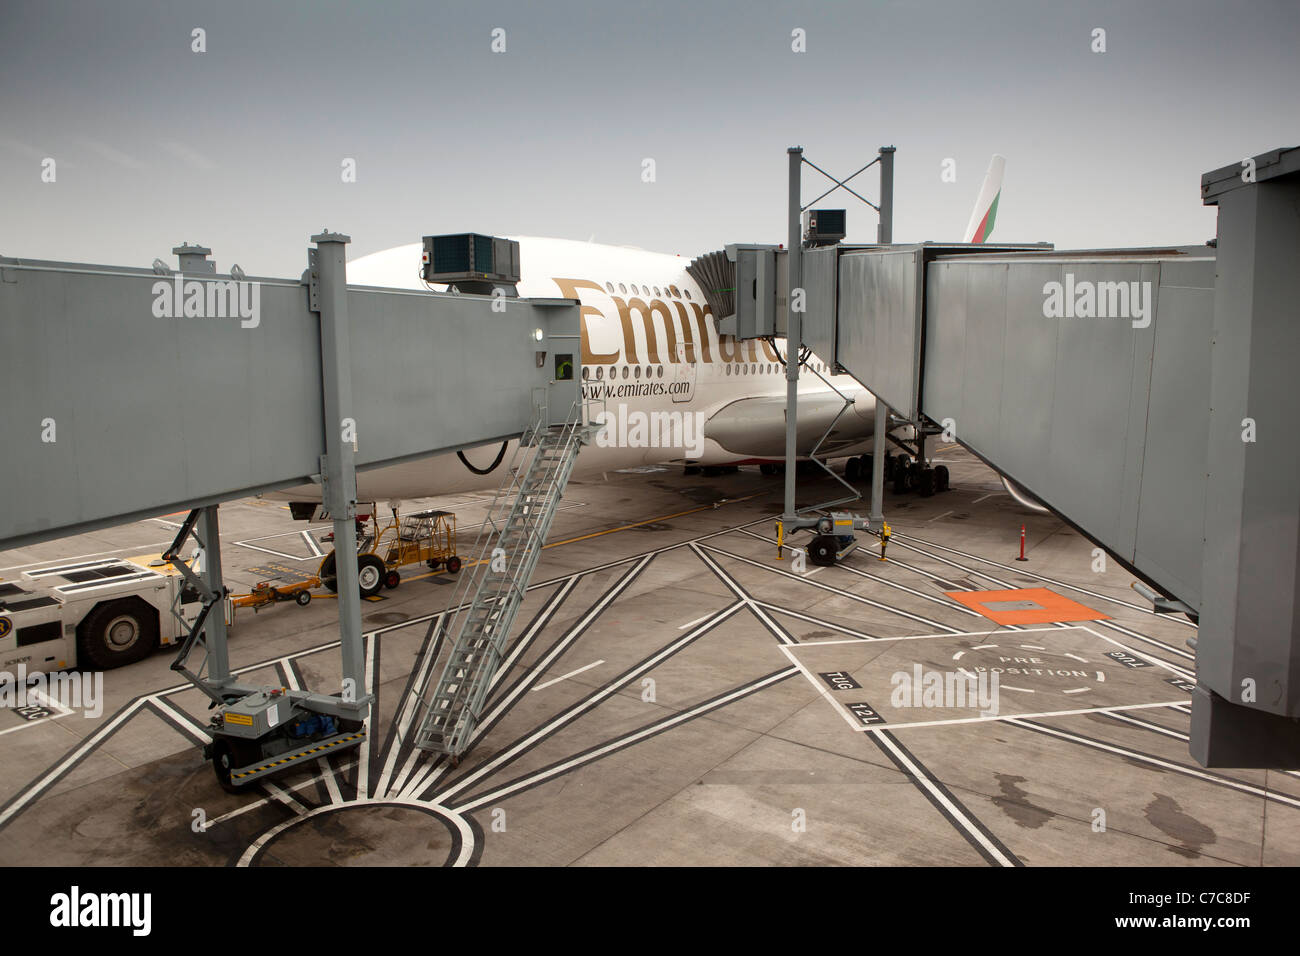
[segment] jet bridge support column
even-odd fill
[[[883,522],[883,490],[885,455],[888,449],[887,436],[889,409],[885,402],[876,397],[872,461],[870,521],[874,527],[880,528]]]
[[[352,398],[345,263],[345,247],[351,238],[341,234],[324,232],[311,238],[317,247],[309,251],[309,286],[312,310],[319,312],[326,455],[321,458],[322,500],[333,521],[343,682],[342,711],[355,713],[355,720],[364,718],[370,698],[365,685],[358,578],[356,526],[356,484],[354,458],[357,440]]]
[[[222,571],[219,533],[218,504],[211,504],[202,509],[199,524],[199,537],[203,545],[201,575],[211,594],[225,596]],[[220,597],[214,610],[205,621],[208,678],[216,686],[229,685],[231,678],[227,641],[227,628],[224,610],[224,597]]]
[[[1300,353],[1300,328],[1295,307],[1300,295],[1300,148],[1274,151],[1205,174],[1202,181],[1203,202],[1218,206],[1218,246],[1210,377],[1208,471],[1205,497],[1201,609],[1196,649],[1197,687],[1192,697],[1191,756],[1207,767],[1300,768],[1300,605],[1297,600],[1300,571],[1300,460],[1293,428],[1300,409],[1295,382],[1295,356]]]
[[[795,308],[796,292],[801,289],[802,278],[801,170],[803,159],[802,147],[792,147],[787,150],[789,161],[788,231],[788,319],[786,349],[786,369],[787,387],[784,508],[782,523],[786,536],[796,528],[797,417],[799,362],[802,334],[802,313]]]

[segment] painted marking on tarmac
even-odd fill
[[[555,684],[584,672],[606,662],[602,659],[589,664],[563,675],[536,686],[532,688],[532,692],[540,691]]]

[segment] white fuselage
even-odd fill
[[[567,240],[520,237],[521,297],[568,297],[581,300],[583,392],[586,397],[604,399],[611,414],[622,404],[624,413],[689,412],[701,423],[742,399],[785,397],[784,342],[742,341],[720,333],[698,284],[686,273],[688,258]],[[358,500],[382,502],[498,487],[503,473],[475,474],[453,453],[357,472]],[[591,474],[652,463],[673,462],[712,465],[774,459],[773,454],[744,454],[707,439],[666,448],[662,442],[585,446],[575,472]],[[419,275],[422,245],[410,244],[363,257],[347,264],[348,284],[427,290]],[[874,421],[874,397],[847,375],[832,376],[828,365],[815,355],[809,361],[855,405],[842,416],[836,433],[857,443],[836,448],[837,457],[867,450]],[[805,367],[798,386],[801,399],[834,396],[823,381]],[[501,446],[496,443],[463,451],[464,457],[480,469],[491,466]],[[319,500],[319,486],[310,485],[278,491],[274,496],[292,500]],[[784,423],[784,408],[759,413],[776,419],[762,423],[766,431]],[[508,463],[514,447],[511,441],[502,460]]]

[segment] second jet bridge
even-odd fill
[[[1300,270],[1300,150],[1288,148],[1205,174],[1203,201],[1220,206],[1217,246],[1070,252],[938,245],[846,247],[804,250],[803,278],[808,301],[803,341],[844,369],[907,420],[939,427],[1104,547],[1157,589],[1158,610],[1182,609],[1199,620],[1191,751],[1206,766],[1300,767],[1300,469],[1290,426],[1300,412],[1293,362],[1300,353]]]

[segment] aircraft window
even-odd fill
[[[653,294],[656,296],[660,296],[660,291],[659,287],[653,287]]]
[[[662,365],[658,366],[657,373],[657,377],[662,378],[664,374],[664,369]]]
[[[675,286],[669,286],[669,290],[673,297],[680,297],[680,293],[677,287]]]
[[[634,378],[638,381],[641,377],[641,368],[642,367],[638,366],[634,368]]]
[[[623,283],[619,283],[619,290],[621,294],[626,294],[626,287]]]
[[[692,299],[690,293],[688,289],[684,290],[683,289],[684,297],[688,300]]]
[[[625,366],[622,369],[622,378],[626,380],[629,376],[629,367]]]
[[[614,289],[613,284],[608,282],[604,285],[606,285],[606,291],[609,293],[613,293]]]
[[[596,369],[595,377],[598,381],[603,379],[603,367],[598,366]]]
[[[582,378],[584,381],[588,380],[589,374],[589,368],[584,366],[582,370]]]
[[[726,367],[726,373],[729,377],[732,373],[732,368],[729,364]]]

